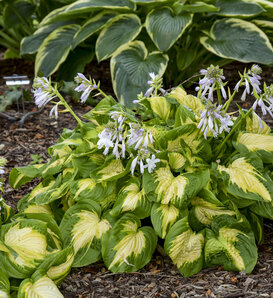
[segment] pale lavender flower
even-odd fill
[[[146,166],[148,170],[149,174],[150,172],[151,174],[156,167],[156,163],[160,162],[160,159],[155,158],[155,156],[153,153],[151,158],[147,158],[146,160],[147,164]]]
[[[106,155],[109,153],[109,149],[113,147],[114,146],[112,140],[111,141],[112,135],[111,131],[106,128],[102,132],[98,134],[99,140],[97,143],[97,148],[100,149],[104,147],[105,147],[103,154]]]
[[[36,89],[32,90],[35,100],[35,104],[40,108],[44,106],[54,98],[56,97],[56,96],[50,82],[47,78],[43,77],[38,77],[34,79],[34,82],[33,87]]]
[[[0,165],[0,175],[4,174],[5,172],[4,167],[1,167]]]
[[[224,130],[228,132],[230,131],[230,127],[228,127],[233,125],[233,122],[228,114],[225,113],[222,109],[222,105],[219,105],[217,108],[216,105],[211,103],[210,104],[209,100],[205,110],[204,111],[200,111],[201,115],[200,117],[200,121],[197,127],[201,130],[204,134],[205,139],[207,139],[207,135],[209,131],[212,132],[213,136],[215,138],[224,131]]]
[[[154,91],[155,91],[159,90],[163,95],[167,92],[162,88],[162,78],[157,75],[156,76],[154,72],[150,73],[149,74],[151,80],[148,80],[147,83],[150,87],[149,88],[144,95],[146,97],[151,97],[149,96],[154,95]]]
[[[49,114],[49,117],[53,117],[53,113],[55,117],[55,119],[58,119],[58,106],[60,102],[55,105],[54,106],[51,110]]]
[[[133,160],[130,168],[131,170],[131,174],[134,175],[134,172],[137,165],[139,165],[139,169],[141,174],[143,175],[144,173],[145,168],[148,168],[148,172],[151,173],[156,167],[156,163],[160,162],[160,160],[155,158],[155,155],[153,154],[151,159],[150,157],[150,153],[146,148],[142,148],[138,150],[138,154],[137,155]],[[147,163],[146,165],[145,163],[145,159]]]
[[[87,79],[83,74],[79,73],[78,74],[75,78],[75,80],[79,85],[74,90],[78,92],[83,92],[81,96],[81,102],[84,103],[85,103],[89,96],[92,91],[98,89],[98,86],[95,81],[90,78],[90,80]]]
[[[200,72],[201,75],[204,75],[204,79],[203,77],[199,82],[199,86],[194,90],[199,91],[199,89],[201,93],[201,97],[206,99],[207,100],[213,101],[213,93],[215,89],[216,88],[220,88],[223,98],[226,99],[227,95],[225,90],[223,81],[225,78],[223,75],[223,70],[218,67],[220,66],[216,66],[210,65],[211,66],[206,69],[201,69]]]
[[[153,138],[151,133],[150,132],[146,132],[145,129],[140,126],[140,124],[136,123],[129,123],[130,129],[128,136],[127,144],[132,147],[135,143],[135,145],[134,149],[137,150],[141,145],[145,147],[146,148],[150,145],[148,144],[153,144]]]

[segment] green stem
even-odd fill
[[[67,103],[63,97],[59,92],[59,91],[56,90],[55,93],[59,99],[60,99],[62,103],[65,107],[73,116],[81,127],[83,126],[83,124],[81,120],[79,118],[74,112],[71,108]]]
[[[222,103],[221,93],[219,88],[217,86],[217,92],[218,102],[220,106]]]
[[[218,151],[217,149],[215,156],[216,154],[216,160],[221,150],[227,141],[237,129],[240,124],[241,124],[242,120],[246,118],[252,111],[254,109],[250,108],[252,109],[249,109],[247,113],[242,116],[240,120],[235,124],[237,125],[234,125],[232,129],[227,135],[223,141],[218,148]]]
[[[103,95],[105,98],[110,97],[104,93],[99,87],[98,90],[102,96]]]
[[[236,93],[236,91],[235,89],[232,95],[231,95],[224,105],[223,108],[225,112],[226,113],[229,107],[229,106],[233,99]]]

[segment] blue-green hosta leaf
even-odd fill
[[[171,204],[169,205],[154,203],[152,207],[151,214],[151,220],[154,228],[159,237],[164,239],[166,236],[169,230],[175,222],[177,222],[180,218],[184,217],[184,210],[183,212]]]
[[[108,231],[104,236],[102,240],[102,256],[105,264],[108,269],[113,272],[134,272],[145,266],[150,260],[157,244],[157,238],[153,229],[147,226],[140,228],[141,223],[137,216],[127,213],[118,220],[111,230]]]
[[[176,176],[172,173],[168,164],[162,163],[154,170],[152,174],[145,172],[143,178],[143,182],[144,190],[149,200],[163,204],[173,204],[175,207],[180,208],[187,206],[190,200],[208,183],[210,177],[209,170],[200,171],[193,173],[184,173]]]
[[[271,163],[273,162],[273,135],[271,134],[261,134],[253,133],[239,132],[236,138],[233,142],[233,145],[239,152],[243,153],[254,152],[264,161],[262,162]]]
[[[271,132],[271,128],[262,120],[262,126],[261,128],[260,121],[260,116],[258,119],[258,115],[254,112],[253,112],[247,117],[246,118],[246,126],[245,128],[246,132],[260,134],[268,134]],[[272,23],[273,25],[273,22]]]
[[[64,298],[64,297],[61,293],[58,288],[52,280],[46,275],[41,276],[41,274],[40,274],[35,278],[31,278],[23,280],[18,290],[18,298],[37,297],[49,297],[60,298]]]
[[[219,10],[219,8],[214,6],[214,5],[200,1],[194,1],[194,3],[190,4],[186,4],[176,3],[175,6],[176,11],[180,12],[184,11],[192,13],[201,13],[210,12],[214,12]]]
[[[3,298],[8,298],[10,297],[9,293],[10,295],[10,283],[8,277],[5,273],[5,272],[1,270],[0,273],[0,297]]]
[[[273,8],[273,4],[271,0],[256,0],[255,2],[257,3],[265,9],[265,13],[264,14],[271,18],[272,18]]]
[[[75,33],[80,29],[80,26],[76,24],[70,24],[72,25],[67,25],[59,28],[55,30],[45,39],[40,47],[36,56],[35,65],[35,72],[36,76],[40,71],[44,76],[48,76],[55,72],[58,68],[66,59],[70,51]]]
[[[273,183],[269,176],[265,173],[262,173],[258,170],[263,167],[262,162],[255,154],[250,154],[246,156],[237,156],[227,167],[217,164],[213,164],[213,169],[216,175],[217,176],[224,180],[226,187],[227,192],[233,195],[241,197],[246,199],[259,201],[263,202],[267,202],[272,204],[273,194]]]
[[[192,95],[187,94],[185,90],[179,86],[170,92],[169,97],[174,98],[176,99],[178,103],[182,104],[190,109],[197,115],[198,115],[201,113],[199,112],[205,109],[205,107],[203,103],[202,103],[200,99]]]
[[[96,15],[92,18],[88,20],[82,25],[80,29],[75,35],[73,41],[73,45],[72,49],[73,49],[79,44],[91,36],[95,33],[100,30],[106,25],[108,21],[112,19],[116,14],[112,12],[103,12]]]
[[[48,35],[58,28],[68,24],[69,24],[73,23],[70,21],[59,21],[61,22],[56,22],[52,24],[41,27],[36,30],[33,35],[28,36],[24,38],[21,42],[21,44],[20,55],[36,53],[43,42]]]
[[[228,18],[216,21],[211,28],[209,35],[201,38],[200,41],[203,46],[212,53],[224,58],[234,59],[243,62],[255,62],[263,64],[272,64],[273,60],[273,48],[268,38],[262,30],[261,30],[255,25],[247,21],[234,18]]]
[[[25,167],[13,168],[10,173],[9,178],[9,182],[10,186],[16,189],[19,188],[26,183],[30,181],[34,178],[40,175],[41,169],[43,165],[38,164],[40,165],[27,166]]]
[[[178,40],[185,30],[191,23],[192,19],[192,15],[188,13],[183,14],[179,15],[174,15],[172,9],[167,7],[153,10],[147,16],[145,25],[148,33],[150,37],[153,41],[160,51],[164,52],[170,49],[174,43]]]
[[[164,73],[168,63],[168,56],[158,52],[154,52],[149,54],[143,42],[139,41],[134,41],[129,44],[124,46],[115,53],[111,59],[111,73],[114,90],[121,104],[125,104],[126,107],[133,107],[133,100],[137,99],[137,95],[141,92],[145,93],[148,88],[147,82],[149,79],[149,73],[153,72],[161,77]]]
[[[145,195],[144,191],[141,187],[141,182],[138,178],[134,177],[130,179],[127,182],[120,191],[118,195],[117,200],[114,205],[111,212],[115,217],[121,213],[127,212],[131,212],[141,219],[146,217],[150,215],[151,207],[151,203]]]
[[[251,1],[241,0],[220,0],[216,1],[215,6],[220,8],[221,9],[217,12],[214,13],[222,16],[235,17],[246,17],[255,16],[265,11],[259,4]]]
[[[96,54],[98,61],[101,61],[111,57],[120,47],[130,42],[135,39],[140,32],[142,27],[141,26],[141,21],[137,15],[133,14],[123,14],[115,17],[105,26],[99,35],[96,44]]]
[[[0,237],[0,252],[0,264],[7,272],[11,277],[20,278],[25,278],[30,276],[44,259],[49,252],[48,250],[47,237],[47,224],[39,220],[28,219],[20,221],[17,223],[12,223],[2,226]]]
[[[257,248],[255,244],[255,238],[247,221],[242,219],[239,221],[236,219],[227,215],[220,215],[222,216],[215,217],[211,225],[211,229],[206,229],[205,258],[206,266],[213,266],[222,265],[225,270],[238,271],[243,271],[250,274],[257,262]]]
[[[170,257],[181,273],[186,277],[188,277],[198,272],[202,269],[203,265],[203,248],[205,240],[204,237],[204,232],[195,233],[190,227],[188,222],[188,218],[184,217],[178,221],[172,226],[165,239],[164,248],[166,252]]]
[[[101,256],[101,239],[104,233],[110,229],[111,225],[109,221],[101,217],[101,209],[98,204],[90,199],[82,200],[70,208],[65,214],[60,225],[65,247],[72,245],[74,250],[75,256],[73,267],[79,267],[88,265],[99,260]]]
[[[189,219],[191,226],[194,230],[201,230],[206,227],[210,226],[212,221],[215,216],[226,214],[231,216],[235,216],[235,212],[232,210],[230,210],[226,207],[219,201],[217,199],[212,193],[207,194],[207,190],[202,191],[204,192],[199,193],[197,197],[194,198],[191,202],[192,207],[189,214]],[[209,198],[212,197],[212,199]]]

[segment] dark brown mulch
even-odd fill
[[[248,275],[243,273],[227,272],[222,267],[205,269],[190,278],[183,278],[167,256],[162,256],[157,250],[149,264],[136,273],[114,274],[108,271],[101,262],[82,268],[74,268],[59,288],[65,297],[98,297],[102,298],[107,297],[208,297],[273,297],[273,224],[270,220],[265,223],[265,243],[259,247],[259,257],[258,262],[252,274]],[[18,200],[31,190],[38,181],[34,181],[17,190],[9,188],[7,180],[9,171],[14,167],[26,165],[31,162],[30,154],[39,154],[45,163],[48,159],[47,148],[57,142],[63,128],[74,128],[77,124],[69,114],[61,114],[58,121],[48,118],[50,106],[41,114],[28,119],[23,128],[19,128],[17,122],[11,125],[10,130],[6,130],[7,121],[0,118],[0,156],[6,157],[8,161],[7,169],[4,176],[6,193],[5,198],[8,203],[15,207]],[[79,116],[85,113],[91,108],[75,104],[73,107]],[[267,71],[267,83],[273,82],[272,69]],[[233,77],[232,67],[231,65],[226,79],[237,81]],[[27,104],[26,109],[31,112],[35,108],[33,104]],[[12,115],[16,113],[16,108],[12,107],[7,111]],[[105,83],[110,78],[106,68]],[[1,58],[0,61],[0,77],[2,76],[1,69]],[[26,69],[31,73],[28,63]]]

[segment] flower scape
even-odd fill
[[[63,297],[57,287],[73,267],[83,267],[102,259],[108,269],[113,272],[134,272],[145,266],[150,260],[159,243],[186,278],[205,268],[221,265],[227,270],[251,273],[257,261],[257,245],[263,242],[263,218],[273,219],[273,138],[270,127],[254,112],[260,109],[264,115],[273,113],[273,86],[261,85],[261,68],[256,65],[242,74],[234,90],[228,88],[223,72],[219,67],[211,65],[207,70],[201,70],[197,96],[188,95],[181,85],[168,91],[163,89],[161,78],[153,73],[149,75],[146,95],[140,94],[134,102],[136,107],[130,110],[102,92],[99,84],[79,73],[75,80],[79,85],[75,90],[82,93],[81,101],[85,102],[94,90],[105,97],[91,111],[84,115],[84,121],[78,118],[52,83],[47,78],[37,78],[34,85],[35,103],[40,106],[56,101],[51,115],[58,116],[58,109],[63,106],[74,115],[79,125],[73,130],[64,130],[57,144],[48,148],[51,159],[48,163],[15,168],[10,173],[9,184],[16,189],[38,176],[42,182],[19,201],[17,215],[1,200],[0,267],[0,297],[7,297],[11,294],[21,297],[35,297],[42,294],[46,297]],[[254,96],[254,105],[248,110],[240,109],[229,114],[230,105],[239,89],[243,91],[241,100],[246,100],[246,94]],[[5,166],[0,164],[1,175]]]

